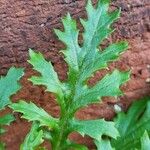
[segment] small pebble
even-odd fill
[[[147,68],[150,69],[150,65],[147,65]]]
[[[115,104],[114,107],[115,112],[118,113],[122,111],[122,109],[119,105]]]
[[[146,81],[148,83],[150,83],[150,78],[147,78]]]

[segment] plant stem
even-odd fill
[[[72,117],[70,117],[70,115],[67,110],[66,113],[61,116],[60,121],[60,125],[58,131],[57,131],[53,134],[52,149],[53,150],[66,150],[66,144],[68,136],[68,134],[71,132],[68,132],[68,124],[70,119],[72,119]]]

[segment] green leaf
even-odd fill
[[[0,128],[0,135],[6,132],[6,130],[1,127]]]
[[[30,121],[38,121],[40,122],[40,126],[46,126],[50,128],[52,128],[52,129],[57,127],[57,119],[56,119],[51,116],[41,108],[38,107],[33,103],[32,102],[28,103],[24,101],[19,101],[21,102],[11,104],[9,107],[13,109],[14,111],[18,112],[23,113],[22,118],[24,118]]]
[[[33,65],[34,68],[33,69],[37,71],[42,75],[40,76],[32,76],[29,80],[35,85],[42,85],[46,86],[47,90],[46,91],[52,92],[56,94],[57,96],[58,103],[63,107],[64,103],[63,98],[62,85],[58,78],[57,74],[54,69],[51,63],[46,61],[41,53],[36,53],[30,49],[29,51],[30,59],[28,62],[32,65]]]
[[[5,150],[5,144],[2,142],[0,142],[0,150]]]
[[[150,141],[149,136],[147,132],[146,130],[141,138],[141,150],[150,150]]]
[[[119,55],[125,51],[128,47],[128,43],[126,42],[120,42],[113,44],[109,45],[106,49],[101,52],[97,50],[94,57],[95,57],[90,63],[90,65],[85,63],[83,67],[82,66],[82,70],[80,78],[80,82],[82,82],[88,79],[94,72],[103,68],[106,68],[107,67],[107,63],[115,60],[118,59]]]
[[[128,44],[125,42],[120,42],[110,45],[102,51],[101,45],[104,39],[105,39],[114,31],[111,27],[111,24],[118,18],[120,14],[120,10],[116,10],[112,12],[109,11],[109,0],[98,0],[98,3],[95,8],[92,4],[91,0],[89,0],[86,7],[87,15],[87,20],[80,19],[84,29],[84,33],[80,36],[83,42],[79,44],[78,40],[79,36],[79,31],[75,20],[71,18],[70,14],[63,18],[62,20],[64,27],[64,31],[55,30],[55,32],[59,38],[66,46],[65,50],[62,50],[69,69],[68,73],[68,77],[66,81],[60,82],[56,73],[51,63],[46,61],[41,53],[36,53],[30,49],[29,53],[30,57],[29,63],[34,66],[32,67],[41,75],[33,76],[30,79],[34,85],[42,85],[46,86],[46,90],[55,94],[58,103],[60,107],[60,118],[56,119],[49,115],[42,109],[38,107],[32,103],[21,102],[10,105],[14,110],[23,113],[23,117],[31,121],[37,121],[40,123],[39,126],[47,126],[50,128],[46,128],[41,127],[43,134],[43,138],[51,141],[51,145],[53,150],[66,150],[67,148],[83,150],[87,150],[87,147],[70,142],[68,138],[70,133],[74,131],[79,132],[82,136],[86,135],[92,137],[98,149],[112,149],[110,143],[108,139],[112,138],[116,139],[119,135],[114,123],[103,120],[105,119],[91,120],[86,120],[82,121],[74,119],[75,113],[78,109],[87,105],[101,101],[102,97],[107,96],[112,96],[116,97],[123,94],[121,90],[120,91],[120,86],[124,83],[129,79],[129,72],[120,72],[116,70],[102,78],[97,84],[91,87],[87,84],[88,79],[97,71],[108,66],[108,63],[118,59],[119,55],[123,52],[128,48]]]
[[[67,146],[69,150],[88,150],[88,148],[86,146],[79,144],[74,143],[70,141],[68,142],[68,146]]]
[[[11,96],[17,92],[21,87],[19,83],[18,84],[19,79],[23,76],[23,69],[21,68],[17,68],[11,67],[13,68],[10,68],[6,76],[4,77],[0,77],[0,110],[4,108],[6,105],[10,103],[10,96]]]
[[[82,121],[76,120],[75,119],[70,122],[70,128],[74,131],[75,131],[79,132],[82,136],[87,135],[91,137],[96,140],[100,141],[103,134],[104,135],[114,138],[118,138],[116,137],[119,136],[119,134],[117,130],[114,125],[116,125],[112,122],[110,122],[103,120],[105,119],[93,120],[86,120]]]
[[[11,114],[7,114],[7,115],[0,117],[0,126],[3,125],[10,125],[11,122],[15,120],[14,116]]]
[[[81,88],[77,89],[76,94],[74,98],[74,102],[72,107],[73,109],[77,109],[84,106],[88,104],[99,102],[103,96],[118,96],[123,94],[119,87],[128,80],[129,80],[129,77],[130,73],[128,72],[120,72],[117,70],[116,70],[111,74],[107,74],[102,80],[97,83],[94,87],[90,88],[86,86],[84,87],[79,87]]]
[[[109,139],[102,139],[99,141],[95,140],[95,143],[97,147],[97,150],[113,150],[113,148],[111,146]]]
[[[120,147],[122,147],[122,150],[129,150],[135,148],[139,149],[141,144],[140,145],[140,140],[144,133],[146,129],[149,134],[150,132],[150,99],[148,98],[146,98],[139,101],[134,102],[130,108],[129,109],[127,113],[121,112],[118,114],[114,121],[115,121],[116,127],[118,130],[120,134],[120,137],[116,140],[112,140],[112,145],[117,149],[115,150],[120,150]]]
[[[64,32],[63,32],[59,30],[55,29],[55,32],[56,34],[59,38],[66,46],[66,50],[64,50],[62,51],[65,56],[65,59],[67,63],[69,66],[69,77],[68,77],[70,82],[73,81],[71,82],[75,81],[76,75],[79,71],[79,54],[81,50],[80,46],[79,48],[78,39],[78,35],[79,31],[77,29],[76,21],[72,19],[69,13],[68,12],[67,16],[62,19],[62,20],[64,27]]]
[[[30,132],[29,132],[24,141],[23,144],[21,144],[20,150],[36,150],[34,149],[38,147],[36,146],[39,146],[42,142],[43,144],[43,131],[39,129],[40,125],[39,123],[35,122],[33,122]]]
[[[110,26],[120,15],[120,10],[117,10],[113,12],[109,13],[108,14],[109,2],[111,1],[107,0],[102,0],[98,1],[96,8],[94,8],[91,2],[91,0],[88,0],[87,7],[86,5],[87,17],[88,17],[87,20],[85,20],[81,19],[81,22],[84,28],[83,41],[83,47],[80,54],[81,66],[83,62],[82,62],[83,60],[85,64],[89,64],[93,61],[95,57],[97,45],[98,47],[104,39],[108,37],[113,30],[110,27]]]
[[[39,147],[35,150],[46,150],[46,148],[44,147]]]

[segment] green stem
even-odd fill
[[[66,113],[61,116],[59,126],[58,132],[57,130],[54,134],[53,132],[53,136],[52,140],[53,138],[52,145],[52,150],[66,150],[66,147],[68,135],[70,133],[68,127],[69,120],[71,120],[73,116],[70,116],[70,115],[67,110]]]

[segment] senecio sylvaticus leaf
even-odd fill
[[[54,30],[60,41],[62,41],[66,48],[60,51],[64,54],[64,58],[68,66],[68,75],[66,81],[61,81],[51,62],[48,62],[41,53],[30,49],[29,54],[30,58],[28,62],[34,67],[32,68],[40,74],[33,76],[29,79],[34,85],[41,85],[45,87],[46,91],[54,94],[57,102],[60,107],[60,117],[54,118],[45,111],[34,104],[21,101],[12,105],[11,108],[15,111],[23,113],[22,117],[30,121],[39,122],[39,131],[43,131],[42,139],[49,139],[53,150],[81,149],[85,150],[89,149],[86,146],[75,143],[68,138],[69,134],[75,131],[83,136],[86,135],[91,137],[99,150],[101,144],[103,149],[106,147],[111,149],[109,138],[113,138],[116,139],[119,135],[119,133],[112,121],[105,121],[104,119],[90,120],[78,120],[75,116],[76,111],[88,105],[102,101],[102,97],[107,96],[116,97],[124,94],[119,87],[129,80],[130,72],[123,72],[116,69],[110,73],[106,74],[101,80],[91,87],[87,82],[97,70],[107,68],[109,63],[119,59],[119,57],[128,47],[128,43],[124,41],[113,43],[102,49],[101,45],[104,40],[108,38],[110,34],[115,30],[110,25],[120,17],[120,8],[110,12],[109,9],[110,0],[98,0],[96,7],[92,4],[91,0],[88,0],[86,7],[87,17],[86,19],[79,19],[84,31],[82,33],[83,42],[79,44],[79,33],[80,31],[77,26],[77,22],[73,19],[69,13],[64,17],[62,19],[64,29],[62,30],[56,29]],[[29,147],[31,144],[27,142]],[[106,136],[106,138],[102,137]]]

